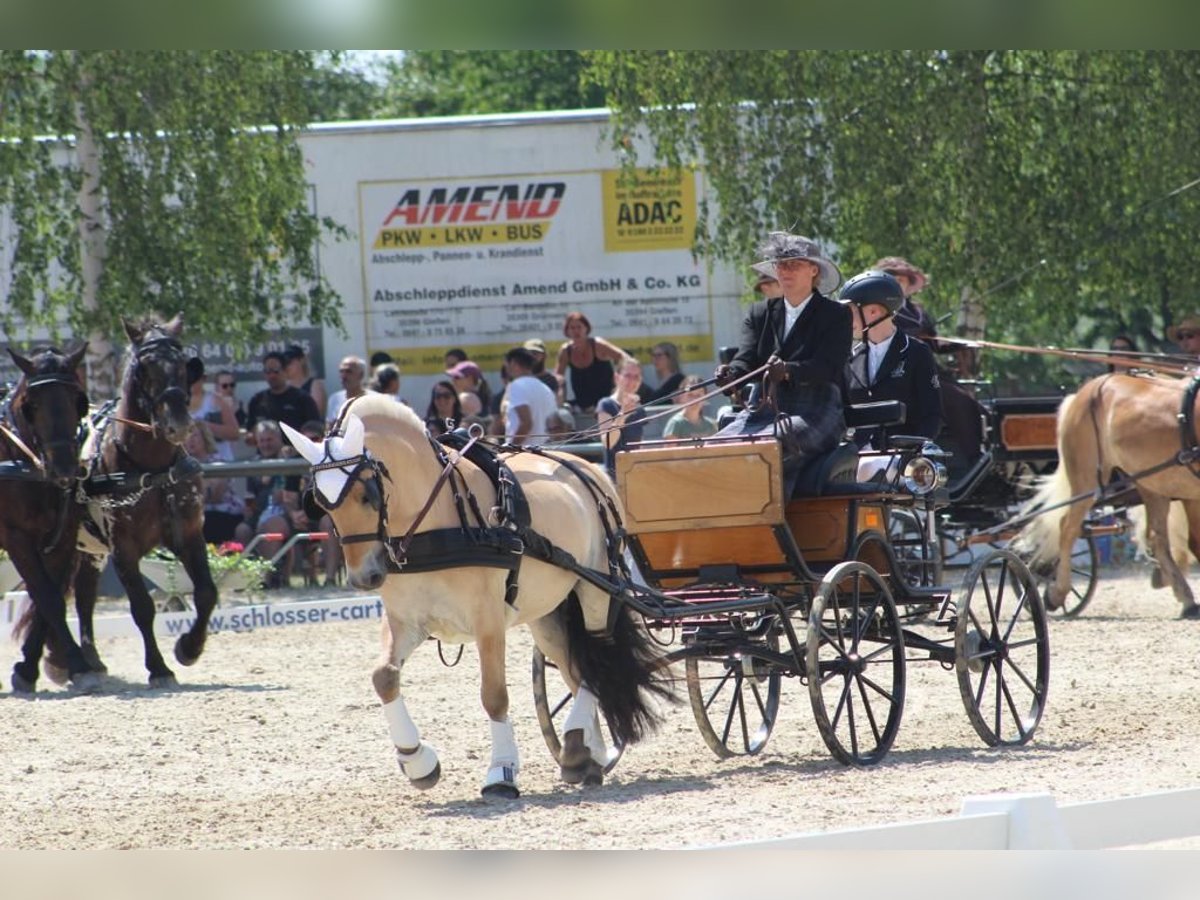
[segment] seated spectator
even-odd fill
[[[300,507],[300,475],[290,476],[276,474],[247,477],[247,492],[252,499],[252,510],[246,521],[238,526],[236,539],[245,546],[256,534],[281,533],[285,542],[304,521],[304,514]],[[261,420],[255,427],[256,460],[283,460],[284,437],[278,423],[272,420]],[[276,570],[268,580],[268,587],[287,586],[291,573],[291,554],[286,554],[276,563]],[[277,552],[283,544],[276,540],[263,540],[255,548],[256,555],[269,558]]]
[[[703,405],[704,391],[696,386],[702,382],[697,376],[688,376],[682,380],[681,391],[674,400],[676,404],[682,406],[681,410],[669,418],[663,432],[663,437],[670,439],[682,439],[709,436],[716,432],[717,426],[715,421],[703,415]]]
[[[435,437],[445,433],[463,420],[465,416],[461,403],[452,383],[448,380],[439,380],[432,389],[430,399],[424,418],[425,425],[430,434]]]
[[[444,365],[446,369],[450,369],[460,363],[469,360],[467,352],[460,348],[452,348],[444,354]]]
[[[514,347],[506,353],[505,362],[513,379],[509,387],[505,423],[505,436],[508,443],[519,445],[544,443],[548,424],[556,413],[557,407],[554,393],[533,374],[534,359],[532,353],[523,347]]]
[[[223,461],[235,460],[234,442],[241,438],[241,430],[237,420],[235,403],[230,390],[206,391],[205,367],[200,357],[193,357],[187,361],[189,392],[189,411],[193,420],[206,422],[211,437],[216,443],[217,458]],[[228,375],[218,378],[218,385],[231,383]]]
[[[244,522],[245,512],[244,501],[235,486],[235,479],[220,477],[205,476],[203,480],[204,502],[204,519],[203,534],[206,543],[219,545],[235,539],[237,526]],[[204,421],[195,421],[185,441],[184,447],[186,452],[200,462],[211,462],[220,460],[212,433]]]
[[[1124,360],[1133,361],[1135,357],[1131,356],[1139,350],[1133,338],[1125,334],[1119,334],[1111,340],[1109,349]],[[1119,365],[1108,365],[1108,372],[1129,372],[1130,367]]]
[[[467,390],[478,395],[482,410],[481,415],[487,415],[491,405],[492,393],[490,387],[484,377],[481,369],[476,363],[469,361],[463,361],[446,370],[446,375],[450,378],[460,395]]]
[[[533,354],[534,362],[533,375],[555,393],[557,403],[562,406],[563,400],[563,390],[561,382],[553,373],[547,371],[545,367],[547,351],[544,341],[534,337],[524,342],[523,347]]]
[[[293,343],[284,350],[285,373],[289,384],[310,395],[316,404],[320,418],[326,408],[328,398],[324,380],[311,373],[307,352],[302,345]]]
[[[264,378],[267,384],[266,388],[252,396],[247,407],[247,442],[253,445],[257,434],[256,424],[267,419],[276,425],[281,421],[298,430],[308,421],[322,418],[312,395],[288,384],[285,373],[284,355],[276,350],[265,354],[262,361]]]
[[[366,390],[365,382],[366,378],[366,362],[359,357],[355,356],[347,356],[340,361],[339,368],[339,375],[342,388],[331,395],[328,402],[326,412],[326,422],[331,424],[336,421],[344,404],[348,401],[364,394]]]
[[[621,364],[617,376],[617,386],[612,395],[601,399],[596,408],[597,422],[604,445],[604,467],[611,477],[615,479],[615,454],[629,445],[642,440],[646,415],[637,393],[642,381],[641,366],[636,360],[630,359]]]
[[[388,363],[379,366],[375,369],[367,389],[373,392],[390,395],[397,403],[405,403],[400,395],[401,373],[398,365]]]
[[[395,363],[394,359],[390,354],[385,351],[375,351],[370,357],[368,363],[372,372],[378,367],[385,364]]]
[[[652,362],[660,385],[651,391],[646,402],[651,403],[665,401],[680,388],[684,380],[684,376],[680,369],[678,348],[672,342],[661,342],[654,345],[651,350]]]

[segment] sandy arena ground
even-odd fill
[[[480,799],[479,788],[490,749],[472,648],[456,668],[444,668],[432,643],[420,649],[405,671],[405,694],[424,736],[441,749],[443,781],[426,794],[414,790],[399,772],[369,680],[378,642],[377,622],[322,624],[213,635],[203,658],[192,670],[176,666],[180,689],[154,692],[145,687],[140,640],[119,637],[100,642],[110,673],[101,694],[80,697],[43,681],[36,701],[14,698],[8,690],[16,648],[5,640],[0,673],[0,805],[6,824],[0,844],[4,848],[676,848],[957,814],[964,796],[996,792],[1051,792],[1061,804],[1200,785],[1195,739],[1200,729],[1200,623],[1176,619],[1178,608],[1168,591],[1151,591],[1141,569],[1107,575],[1081,619],[1053,619],[1050,706],[1032,743],[1022,749],[990,750],[978,739],[962,708],[955,676],[932,663],[911,666],[905,716],[898,740],[883,764],[868,770],[845,769],[830,758],[813,723],[806,688],[785,680],[779,724],[761,756],[720,761],[703,744],[686,703],[671,711],[660,734],[628,751],[602,788],[582,790],[564,785],[541,737],[531,700],[528,632],[510,631],[510,684],[514,722],[523,755],[522,798],[511,802]]]

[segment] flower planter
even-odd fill
[[[175,595],[192,594],[194,585],[180,562],[153,556],[143,557],[140,563],[140,572],[158,589],[168,594]],[[219,591],[243,591],[250,590],[254,587],[252,574],[234,569],[220,574],[214,573],[214,580]]]

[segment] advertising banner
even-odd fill
[[[582,311],[592,323],[592,333],[616,343],[644,363],[650,362],[649,347],[662,340],[677,344],[682,361],[707,361],[713,358],[709,275],[690,250],[696,224],[700,174],[689,170],[594,171],[358,182],[368,352],[389,352],[408,375],[440,374],[446,349],[460,347],[487,372],[498,369],[505,351],[533,337],[546,341],[552,368],[567,312]]]

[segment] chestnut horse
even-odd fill
[[[50,636],[62,650],[66,678],[80,691],[98,687],[99,676],[91,670],[67,625],[65,596],[75,562],[75,538],[80,512],[74,496],[79,474],[79,426],[88,409],[87,397],[76,374],[87,347],[86,343],[67,356],[52,348],[40,348],[29,359],[14,351],[8,351],[24,375],[0,409],[4,433],[0,440],[0,458],[4,470],[0,477],[0,545],[8,552],[32,602],[17,624],[16,635],[23,638],[23,659],[13,667],[13,690],[24,695],[34,692],[43,643]]]
[[[422,739],[401,695],[401,670],[409,655],[430,636],[456,643],[475,641],[479,653],[482,703],[491,725],[492,752],[482,790],[485,795],[516,798],[519,754],[509,717],[505,665],[506,630],[527,623],[540,650],[562,670],[576,698],[563,726],[562,777],[568,783],[600,784],[607,753],[596,710],[605,716],[616,740],[631,744],[657,722],[648,702],[650,695],[667,693],[651,675],[655,657],[647,637],[626,608],[577,572],[539,560],[504,528],[513,548],[491,559],[519,560],[516,584],[509,590],[507,570],[482,563],[472,542],[488,531],[480,521],[467,528],[456,506],[456,498],[478,511],[494,510],[498,497],[487,474],[464,458],[444,490],[437,490],[444,467],[419,416],[385,395],[369,394],[347,403],[338,427],[343,430],[318,444],[284,425],[294,448],[314,466],[315,500],[329,511],[343,546],[349,580],[356,588],[380,591],[386,610],[383,655],[372,677],[403,772],[420,790],[432,787],[441,775],[437,752]],[[620,502],[602,470],[580,459],[521,452],[504,456],[528,500],[532,528],[590,569],[609,574],[608,539],[600,504],[620,512]],[[438,570],[403,571],[394,563],[395,536],[408,533],[417,521],[416,537],[446,542],[453,561]],[[427,559],[413,551],[410,570]]]
[[[1144,503],[1154,556],[1182,607],[1182,618],[1200,618],[1200,610],[1184,575],[1171,552],[1167,512],[1172,500],[1180,500],[1188,522],[1190,551],[1200,551],[1200,462],[1184,464],[1177,456],[1198,444],[1195,432],[1196,400],[1191,398],[1192,435],[1181,435],[1180,413],[1189,381],[1165,377],[1109,374],[1092,379],[1061,403],[1058,414],[1059,467],[1026,508],[1031,512],[1047,508],[1023,530],[1019,546],[1032,551],[1034,563],[1057,559],[1056,578],[1047,591],[1046,604],[1051,610],[1061,606],[1070,589],[1071,549],[1081,532],[1082,522],[1097,498],[1092,493],[1107,487],[1115,474],[1131,477]],[[1048,509],[1076,497],[1076,502]]]
[[[174,685],[176,677],[163,658],[153,632],[155,606],[138,568],[141,558],[160,544],[177,555],[194,586],[195,623],[175,644],[175,657],[183,666],[195,663],[204,649],[208,623],[219,596],[209,569],[206,543],[203,536],[203,491],[200,465],[182,449],[192,421],[188,408],[187,355],[179,339],[183,328],[182,313],[166,324],[150,321],[138,324],[123,322],[130,343],[116,413],[91,433],[82,455],[89,472],[83,486],[88,497],[86,535],[81,531],[82,555],[74,588],[84,651],[95,655],[92,622],[103,553],[110,550],[117,573],[129,599],[131,614],[142,636],[150,686]],[[97,654],[93,664],[104,670]]]

